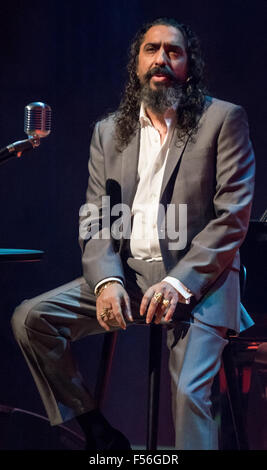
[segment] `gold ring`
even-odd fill
[[[104,308],[102,313],[100,313],[100,316],[103,320],[105,316],[106,318],[107,316],[107,321],[110,317],[111,312],[112,314],[112,308],[104,307],[106,308]]]
[[[169,307],[168,306],[170,302],[168,299],[164,299],[163,298],[162,303],[165,307]]]
[[[153,296],[153,300],[154,298],[155,302],[159,304],[161,302],[163,295],[163,293],[159,292],[157,294],[156,292]]]

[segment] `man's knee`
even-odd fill
[[[178,384],[177,391],[177,397],[179,401],[184,402],[190,403],[194,401],[195,394],[193,389],[190,385],[190,384],[183,382],[182,382]]]
[[[184,409],[191,409],[194,413],[208,415],[210,414],[211,399],[210,394],[210,383],[201,380],[197,383],[196,381],[185,380],[181,380],[177,388],[177,394],[176,398],[178,407]]]
[[[26,331],[26,324],[32,323],[32,319],[39,316],[38,311],[34,306],[32,302],[28,300],[25,300],[16,308],[11,318],[11,326],[16,340],[20,342],[27,338]]]

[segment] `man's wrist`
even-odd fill
[[[94,290],[95,296],[98,297],[102,292],[102,291],[110,285],[114,283],[118,283],[122,285],[122,286],[124,285],[122,280],[119,278],[112,277],[104,279],[97,284]]]
[[[185,303],[189,304],[190,303],[190,299],[193,295],[193,294],[182,282],[175,278],[171,276],[168,276],[163,279],[163,280],[171,284],[182,296],[185,300]]]

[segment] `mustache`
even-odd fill
[[[164,76],[168,78],[173,81],[178,81],[177,78],[172,71],[166,68],[167,67],[156,66],[149,70],[144,76],[144,80],[145,82],[149,82],[149,81],[154,75],[158,75],[159,74]]]

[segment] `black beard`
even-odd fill
[[[169,108],[176,104],[180,99],[183,93],[183,83],[175,77],[172,71],[164,67],[159,66],[152,69],[148,71],[144,77],[144,81],[141,85],[141,90],[140,97],[146,107],[147,107],[157,114],[162,114]],[[159,83],[156,84],[156,89],[151,89],[150,85],[150,81],[153,76],[159,73],[167,77],[171,83],[167,87],[165,84]]]

